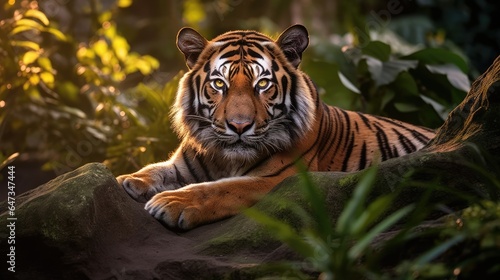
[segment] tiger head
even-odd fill
[[[224,159],[251,162],[269,155],[289,148],[310,130],[315,117],[315,97],[304,74],[297,68],[301,60],[302,53],[307,47],[309,40],[306,28],[300,25],[295,25],[283,32],[276,41],[260,33],[253,31],[230,31],[210,41],[191,28],[184,28],[179,31],[177,38],[177,46],[184,55],[189,70],[181,80],[173,110],[173,120],[174,128],[180,136],[199,152],[206,152],[217,155],[222,155]]]

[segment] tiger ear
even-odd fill
[[[289,61],[293,66],[297,68],[301,61],[302,56],[302,52],[306,49],[309,43],[309,37],[307,29],[302,25],[298,24],[292,26],[287,29],[281,34],[276,42],[280,47]]]
[[[194,67],[199,56],[207,44],[209,42],[205,38],[196,31],[194,29],[185,27],[180,30],[177,35],[177,46],[180,51],[184,54],[187,65],[190,69]]]

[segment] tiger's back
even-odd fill
[[[311,171],[351,171],[363,169],[374,162],[404,155],[422,148],[434,135],[431,130],[389,119],[340,109],[323,103],[309,77],[298,69],[302,53],[309,43],[307,31],[303,26],[295,25],[284,31],[276,41],[256,31],[235,31],[226,33],[209,41],[192,29],[182,29],[178,35],[178,47],[185,56],[190,71],[181,79],[173,112],[174,127],[182,141],[180,146],[168,161],[149,165],[135,173],[118,177],[119,181],[130,195],[137,200],[149,200],[145,208],[154,216],[172,227],[187,228],[236,214],[240,208],[251,205],[285,178],[296,173],[296,162],[301,159]]]
[[[328,121],[324,122],[332,125],[320,130],[320,138],[323,138],[322,143],[318,143],[318,156],[319,166],[318,171],[354,171],[363,169],[375,162],[384,161],[391,158],[398,157],[414,152],[424,147],[435,134],[433,130],[417,126],[410,125],[399,121],[387,118],[343,110],[335,107],[329,107],[326,111]]]

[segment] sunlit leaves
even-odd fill
[[[134,1],[130,0],[118,0],[117,5],[117,6],[121,8],[125,8],[129,7],[132,3]]]
[[[28,65],[32,63],[39,57],[40,53],[35,51],[28,51],[23,55],[22,62],[26,65]]]
[[[11,18],[0,21],[0,34],[6,34],[0,41],[0,49],[6,58],[0,67],[0,105],[9,109],[0,111],[0,121],[4,122],[6,112],[10,112],[9,123],[3,125],[5,133],[17,135],[13,140],[2,143],[2,148],[9,152],[28,148],[32,151],[39,151],[50,160],[44,167],[55,168],[56,173],[68,171],[94,159],[96,155],[105,156],[106,143],[124,128],[139,124],[132,124],[126,117],[141,119],[141,134],[145,135],[151,132],[149,123],[142,123],[146,120],[153,121],[141,115],[142,111],[131,108],[126,114],[125,106],[117,105],[117,98],[121,93],[117,85],[131,74],[149,75],[159,67],[159,62],[151,56],[143,56],[135,52],[131,52],[128,42],[117,30],[113,20],[115,12],[108,10],[96,14],[100,27],[90,32],[94,34],[88,41],[76,42],[71,32],[65,33],[41,11],[29,8],[19,8]],[[145,143],[141,143],[143,150],[138,150],[138,156],[145,159],[141,163],[156,161],[157,153]],[[92,141],[92,148],[83,156],[74,151],[82,140]],[[163,131],[169,129],[168,121],[160,117],[158,126]],[[132,1],[119,1],[118,6],[122,8],[129,7]],[[160,114],[168,117],[168,104]],[[155,93],[159,94],[163,91],[159,89]],[[168,139],[176,139],[173,135]],[[111,130],[111,125],[117,129]]]
[[[24,17],[38,19],[43,25],[47,26],[49,25],[49,21],[45,14],[39,10],[29,9],[24,13]]]
[[[144,75],[148,75],[159,67],[159,63],[155,58],[146,55],[142,56],[134,52],[130,52],[130,47],[126,39],[118,34],[116,30],[116,26],[111,21],[106,21],[102,23],[102,28],[98,30],[97,34],[99,34],[97,38],[87,46],[81,46],[77,51],[76,55],[80,63],[78,67],[77,73],[85,77],[88,82],[100,85],[105,80],[114,83],[122,81],[131,73],[139,72]],[[109,17],[102,17],[107,19]]]
[[[15,47],[22,47],[36,51],[40,50],[40,48],[39,44],[36,43],[31,41],[11,41],[11,45]]]
[[[186,25],[195,27],[199,26],[201,22],[205,19],[206,15],[203,4],[200,0],[186,0],[188,1],[184,1],[184,7],[183,20],[185,21]]]
[[[66,36],[59,30],[51,26],[50,27],[50,22],[44,13],[38,10],[30,9],[26,10],[21,18],[15,21],[12,30],[10,30],[9,35],[12,36],[26,31],[37,32],[45,32],[51,34],[58,40],[63,41],[67,40]]]

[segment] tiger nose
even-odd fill
[[[247,131],[252,127],[253,123],[253,121],[245,120],[234,120],[234,119],[227,122],[228,128],[233,131],[240,135]]]

